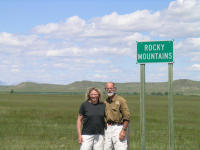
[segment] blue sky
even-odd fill
[[[175,0],[177,1],[167,0],[163,1],[155,0],[150,1],[146,0],[77,0],[45,0],[41,1],[37,0],[8,0],[0,2],[0,17],[1,21],[0,26],[0,72],[1,76],[0,81],[6,84],[17,84],[21,82],[28,81],[43,83],[66,84],[76,81],[86,80],[99,81],[130,82],[139,82],[139,75],[140,71],[139,64],[136,64],[136,41],[161,40],[170,40],[174,39],[174,79],[188,79],[200,81],[200,14],[200,0]],[[146,64],[146,78],[147,82],[168,81],[168,71],[167,64]]]
[[[52,0],[28,0],[30,1],[24,0],[8,0],[0,2],[0,12],[1,10],[0,19],[4,20],[1,24],[0,32],[9,32],[16,33],[29,32],[31,28],[40,24],[46,24],[50,22],[57,22],[62,21],[72,16],[78,16],[81,18],[88,20],[92,18],[101,17],[112,12],[116,12],[120,14],[124,14],[131,13],[136,10],[143,9],[151,8],[152,12],[158,10],[162,8],[165,9],[168,4],[169,4],[170,0],[165,0],[164,2],[157,0],[147,1],[149,0],[134,0],[134,2],[131,0],[123,0],[125,1],[117,0],[71,0],[56,0],[58,1]],[[15,24],[15,26],[12,25]]]

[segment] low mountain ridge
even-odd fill
[[[90,87],[95,87],[99,88],[103,91],[104,91],[104,87],[106,82],[101,82],[89,81],[83,80],[85,81],[77,81],[70,84],[65,85],[53,84],[40,83],[28,82],[24,82],[14,86],[5,86],[1,85],[0,88],[0,92],[10,92],[11,90],[15,92],[52,92],[81,93],[85,93],[86,89]],[[200,95],[200,81],[196,81],[184,79],[179,79],[181,80],[174,80],[173,83],[174,92],[175,94],[188,95]],[[168,90],[168,82],[147,82],[146,85],[146,90],[145,90],[147,94],[166,94]],[[133,94],[137,94],[139,93],[140,83],[138,82],[130,82],[126,83],[116,83],[118,93]]]

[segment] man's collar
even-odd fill
[[[105,100],[109,103],[112,103],[113,99],[116,95],[116,93],[114,93],[114,95],[110,97],[109,97]]]

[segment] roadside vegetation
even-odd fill
[[[77,141],[76,125],[77,113],[80,105],[84,100],[84,95],[50,94],[16,94],[14,92],[7,94],[0,94],[0,146],[2,150],[75,150],[79,149],[79,145]],[[200,96],[184,96],[176,95],[174,98],[174,109],[175,143],[175,150],[195,150],[200,149],[200,116]],[[168,134],[168,98],[164,93],[162,96],[156,95],[150,96],[146,96],[146,140],[147,150],[167,150],[169,145]],[[135,95],[122,95],[127,99],[131,114],[130,139],[130,148],[136,150],[140,150],[140,124],[139,101],[139,94]]]

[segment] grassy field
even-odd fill
[[[38,95],[6,94],[0,94],[0,149],[3,150],[79,150],[79,145],[77,141],[76,125],[77,113],[80,105],[84,99],[84,95]],[[200,97],[196,96],[174,96],[174,115],[175,137],[175,150],[200,150]],[[166,96],[150,96],[146,98],[146,140],[147,150],[168,150],[168,144],[169,143],[168,136],[168,101]],[[139,96],[123,96],[127,99],[131,113],[130,142],[131,149],[140,150],[140,125],[139,102]]]

